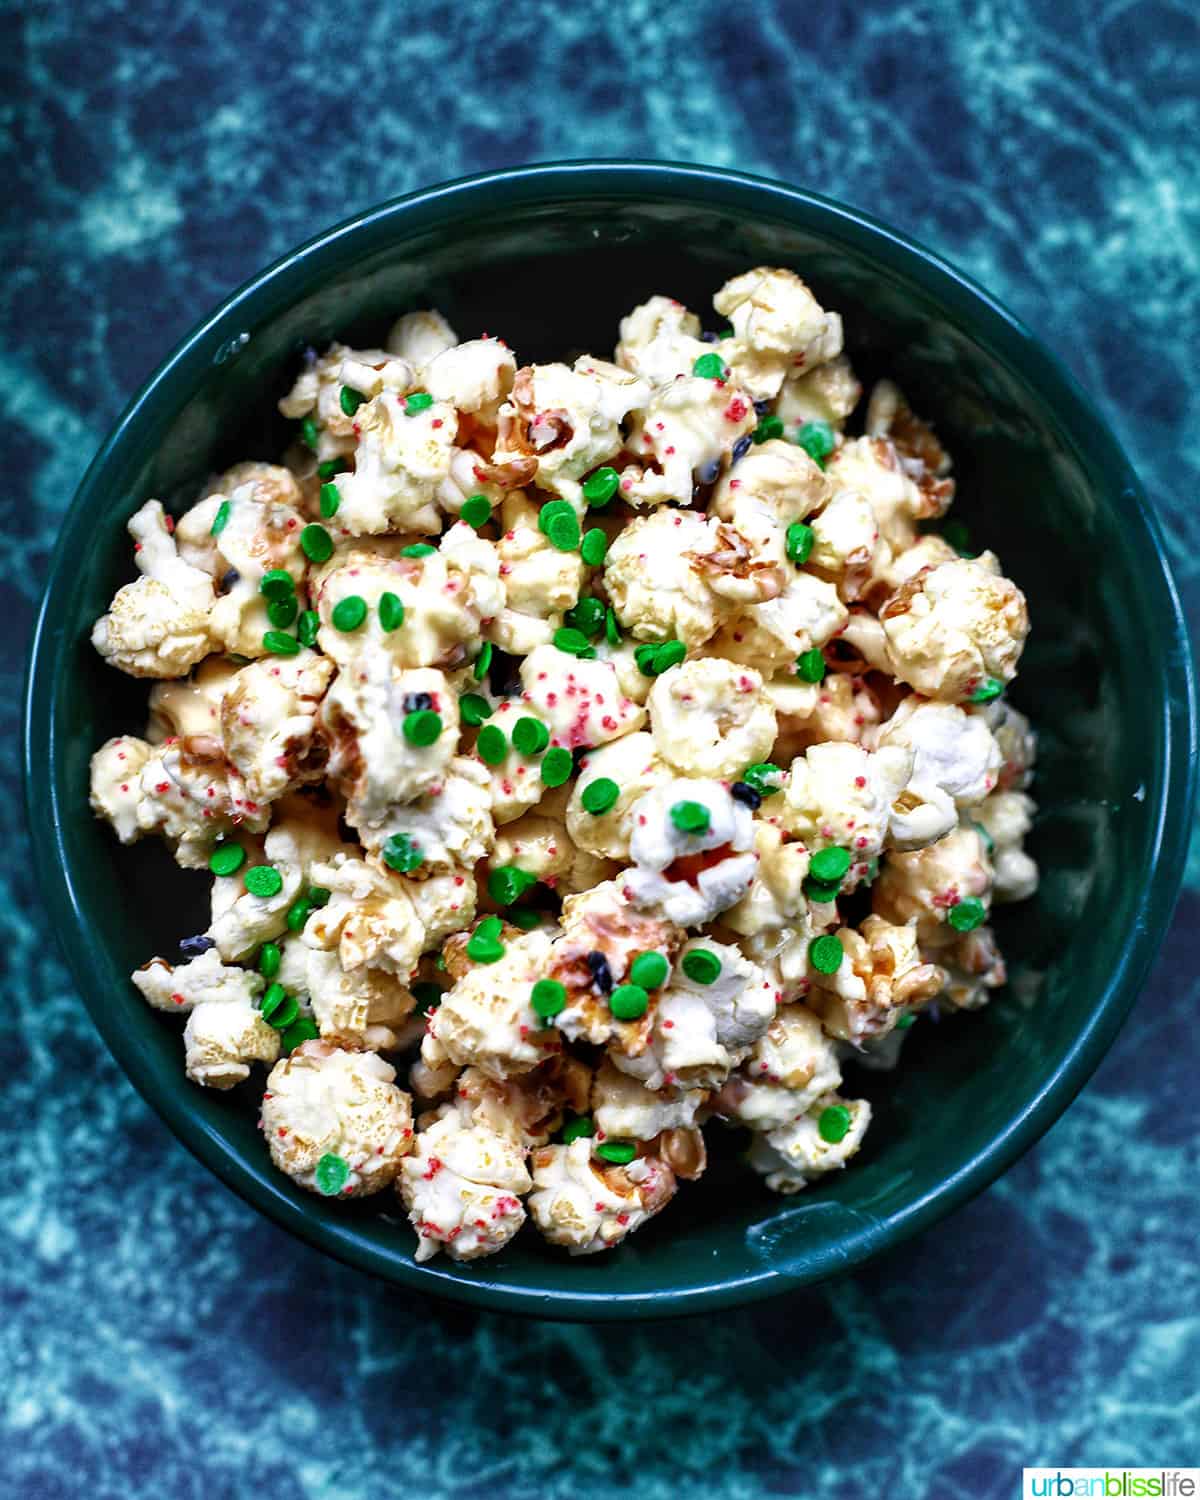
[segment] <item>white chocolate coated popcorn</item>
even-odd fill
[[[643,795],[632,807],[631,867],[624,876],[622,889],[634,905],[681,927],[697,926],[709,921],[743,896],[754,876],[756,858],[753,852],[753,818],[748,808],[735,800],[720,782],[678,778]],[[692,831],[685,830],[671,812],[682,804],[696,804],[704,811],[706,827]]]
[[[836,1047],[826,1034],[817,1015],[803,1005],[791,1004],[779,1008],[735,1075],[726,1082],[712,1102],[717,1113],[759,1132],[776,1129],[800,1119],[822,1095],[835,1091],[843,1082]]]
[[[436,309],[405,312],[378,347],[309,348],[279,411],[295,425],[282,464],[250,459],[209,478],[175,527],[153,500],[132,518],[138,570],[93,631],[98,650],[126,673],[151,678],[145,736],[112,737],[91,759],[91,806],[124,844],[154,832],[184,868],[237,870],[212,877],[209,931],[180,941],[188,963],[151,959],[133,979],[151,1005],[183,1017],[186,1076],[228,1090],[273,1062],[260,1124],[278,1169],[332,1200],[395,1185],[416,1234],[415,1258],[469,1261],[501,1251],[525,1225],[574,1255],[613,1249],[707,1168],[705,1133],[727,1121],[752,1131],[751,1168],[788,1193],[847,1163],[860,1145],[870,1108],[840,1095],[844,1064],[894,1068],[910,1024],[929,1006],[977,1010],[1005,983],[1005,963],[987,919],[992,902],[1028,898],[1039,875],[1026,851],[1036,739],[1027,718],[996,694],[1014,675],[1028,626],[1024,601],[990,552],[959,553],[960,528],[930,529],[956,496],[950,454],[892,381],[877,381],[864,411],[838,313],[821,305],[794,269],[756,265],[719,288],[715,332],[679,301],[653,294],[622,319],[614,364],[589,351],[538,364],[487,332],[461,339]],[[289,997],[273,1028],[258,1009],[268,983]],[[403,1068],[424,1111],[415,1122],[392,1065]]]
[[[823,1096],[799,1119],[755,1137],[747,1157],[750,1166],[765,1177],[769,1188],[782,1194],[793,1194],[827,1173],[844,1168],[860,1147],[871,1117],[871,1109],[867,1100],[848,1100],[831,1093]],[[850,1115],[849,1129],[839,1141],[832,1143],[823,1138],[820,1131],[820,1118],[830,1107],[840,1107]]]
[[[141,577],[117,591],[108,611],[93,627],[92,644],[103,658],[132,677],[170,678],[182,675],[212,649],[209,621],[214,599],[211,577],[179,558],[160,503],[152,499],[131,518],[128,529],[135,542],[135,558]]]
[[[573,789],[566,813],[566,825],[572,839],[580,848],[605,858],[625,861],[629,860],[633,806],[643,794],[673,778],[674,773],[658,753],[654,737],[646,732],[636,732],[600,747],[587,755]],[[587,811],[582,796],[590,785],[603,779],[614,782],[618,789],[617,799],[601,813]]]
[[[977,559],[948,562],[916,575],[887,600],[879,611],[896,675],[926,696],[962,702],[991,678],[1005,685],[1013,679],[1029,626],[1024,596],[1000,571],[993,554],[984,552]]]
[[[777,735],[774,709],[763,693],[760,673],[717,658],[699,658],[670,669],[655,679],[648,701],[653,739],[661,758],[686,775],[734,780],[746,766],[766,759]]]
[[[791,271],[760,266],[728,281],[713,298],[714,310],[730,319],[736,337],[729,344],[729,358],[739,378],[747,385],[755,399],[777,396],[786,374],[811,369],[840,354],[844,340],[840,315],[825,312],[804,282]]]
[[[901,701],[892,717],[880,727],[876,739],[881,754],[886,749],[904,749],[911,754],[912,767],[906,788],[893,804],[888,842],[898,850],[916,850],[945,836],[958,824],[959,810],[980,804],[996,786],[1002,756],[984,718],[952,704],[930,702],[912,694]]]
[[[500,1080],[533,1069],[561,1045],[554,1029],[544,1028],[529,999],[535,982],[548,975],[552,936],[539,928],[505,940],[503,956],[495,963],[473,963],[443,996],[441,1004],[432,1015],[421,1055],[431,1067],[446,1058],[460,1066],[474,1066],[487,1076]]]
[[[532,1187],[521,1146],[484,1125],[465,1125],[456,1112],[448,1108],[442,1116],[416,1137],[414,1154],[402,1164],[399,1188],[418,1238],[416,1260],[423,1263],[442,1250],[454,1260],[468,1261],[498,1252],[512,1239],[526,1219],[521,1197]]]
[[[261,1108],[261,1125],[275,1164],[301,1186],[312,1192],[324,1192],[319,1165],[326,1156],[339,1157],[347,1170],[340,1196],[361,1197],[380,1191],[394,1181],[403,1159],[412,1148],[411,1099],[394,1084],[395,1070],[378,1055],[336,1047],[325,1041],[307,1042],[275,1066],[269,1077]]]
[[[566,1247],[573,1256],[610,1249],[639,1228],[675,1194],[675,1177],[667,1164],[652,1157],[639,1157],[627,1166],[611,1166],[592,1156],[592,1141],[581,1138],[568,1145],[550,1145],[533,1152],[533,1189],[528,1201],[529,1212],[540,1233],[551,1243]]]

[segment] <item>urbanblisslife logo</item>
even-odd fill
[[[1023,1474],[1022,1500],[1066,1497],[1104,1497],[1108,1500],[1130,1500],[1134,1497],[1161,1497],[1165,1500],[1181,1497],[1185,1500],[1200,1496],[1200,1469],[1111,1468],[1107,1469],[1062,1468],[1024,1468]]]

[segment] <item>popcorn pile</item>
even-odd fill
[[[460,341],[436,311],[400,317],[383,348],[314,350],[279,410],[299,426],[283,465],[239,463],[175,522],[151,499],[129,522],[140,577],[120,589],[92,636],[99,654],[126,674],[154,679],[146,736],[110,739],[91,760],[91,803],[124,844],[157,832],[182,866],[212,872],[211,925],[132,975],[149,1005],[183,1017],[187,1077],[226,1090],[268,1065],[260,1126],[275,1165],[303,1188],[332,1198],[398,1191],[417,1237],[416,1258],[472,1259],[500,1251],[526,1222],[575,1255],[613,1248],[706,1170],[705,1127],[715,1120],[750,1132],[749,1167],[787,1194],[848,1163],[870,1125],[870,1104],[841,1093],[847,1060],[894,1064],[906,1031],[925,1010],[979,1008],[1006,975],[987,920],[992,903],[1028,898],[1039,876],[1022,843],[1032,821],[1033,730],[1004,699],[1029,629],[1024,598],[990,552],[968,553],[962,526],[936,524],[954,498],[949,455],[891,382],[877,384],[852,436],[861,390],[842,347],[842,325],[790,270],[758,268],[730,280],[713,300],[728,326],[709,334],[682,304],[656,295],[622,320],[615,358],[521,367],[500,338]]]

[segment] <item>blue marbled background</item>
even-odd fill
[[[0,950],[5,956],[0,1195],[0,1494],[21,1500],[121,1496],[365,1500],[394,1495],[657,1499],[694,1486],[717,1500],[776,1494],[1011,1497],[1022,1465],[1200,1463],[1200,1273],[1197,1268],[1196,924],[1200,913],[1200,858],[1156,974],[1118,1046],[1067,1117],[1004,1180],[940,1229],[832,1287],[699,1323],[591,1330],[473,1315],[392,1293],[292,1242],[215,1184],[152,1117],[99,1044],[61,966],[30,881],[17,788],[16,716],[22,652],[58,521],[88,460],[131,391],[190,324],[246,275],[319,228],[378,199],[471,170],[538,159],[621,153],[733,165],[807,184],[867,208],[932,244],[993,288],[1061,351],[1110,416],[1162,509],[1193,622],[1200,618],[1196,349],[1200,344],[1200,28],[1193,0],[995,0],[991,3],[587,3],[453,6],[446,0],[302,7],[284,0],[75,0],[69,4],[0,2],[4,184],[0,393],[8,477],[0,492],[6,553]]]

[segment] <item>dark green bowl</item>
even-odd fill
[[[325,234],[256,277],[197,328],[147,381],[96,458],[64,523],[31,653],[26,722],[27,790],[35,850],[48,911],[97,1026],[134,1083],[188,1146],[239,1194],[312,1243],[379,1276],[481,1306],[560,1317],[629,1318],[728,1306],[829,1276],[930,1225],[989,1183],[1048,1128],[1096,1067],[1133,1002],[1169,919],[1179,883],[1190,803],[1195,704],[1188,645],[1158,526],[1119,444],[1069,376],[1001,306],[938,258],[864,215],[806,193],[723,171],[651,164],[575,163],[499,173],[431,189],[381,207]],[[652,292],[668,292],[702,309],[728,274],[764,262],[794,266],[846,320],[847,342],[861,375],[895,374],[919,411],[933,415],[958,464],[960,507],[979,545],[994,546],[1029,598],[1034,629],[1013,696],[1043,732],[1034,851],[1044,872],[1036,901],[1001,913],[999,926],[1013,976],[1010,991],[977,1017],[917,1027],[897,1076],[862,1075],[878,1117],[853,1169],[793,1200],[773,1198],[726,1153],[653,1224],[611,1256],[569,1261],[524,1234],[503,1254],[472,1266],[412,1263],[413,1237],[393,1204],[347,1209],[301,1193],[268,1166],[250,1098],[201,1091],[184,1081],[178,1028],[146,1007],[126,979],[133,967],[203,927],[207,881],[176,868],[160,846],[123,850],[88,811],[88,756],[107,735],[141,727],[147,688],[103,666],[88,645],[89,626],[131,571],[125,520],[150,495],[183,504],[214,468],[279,451],[283,430],[272,409],[303,344],[378,334],[399,310],[436,303],[462,333],[501,332],[525,360],[612,346],[619,317]]]

